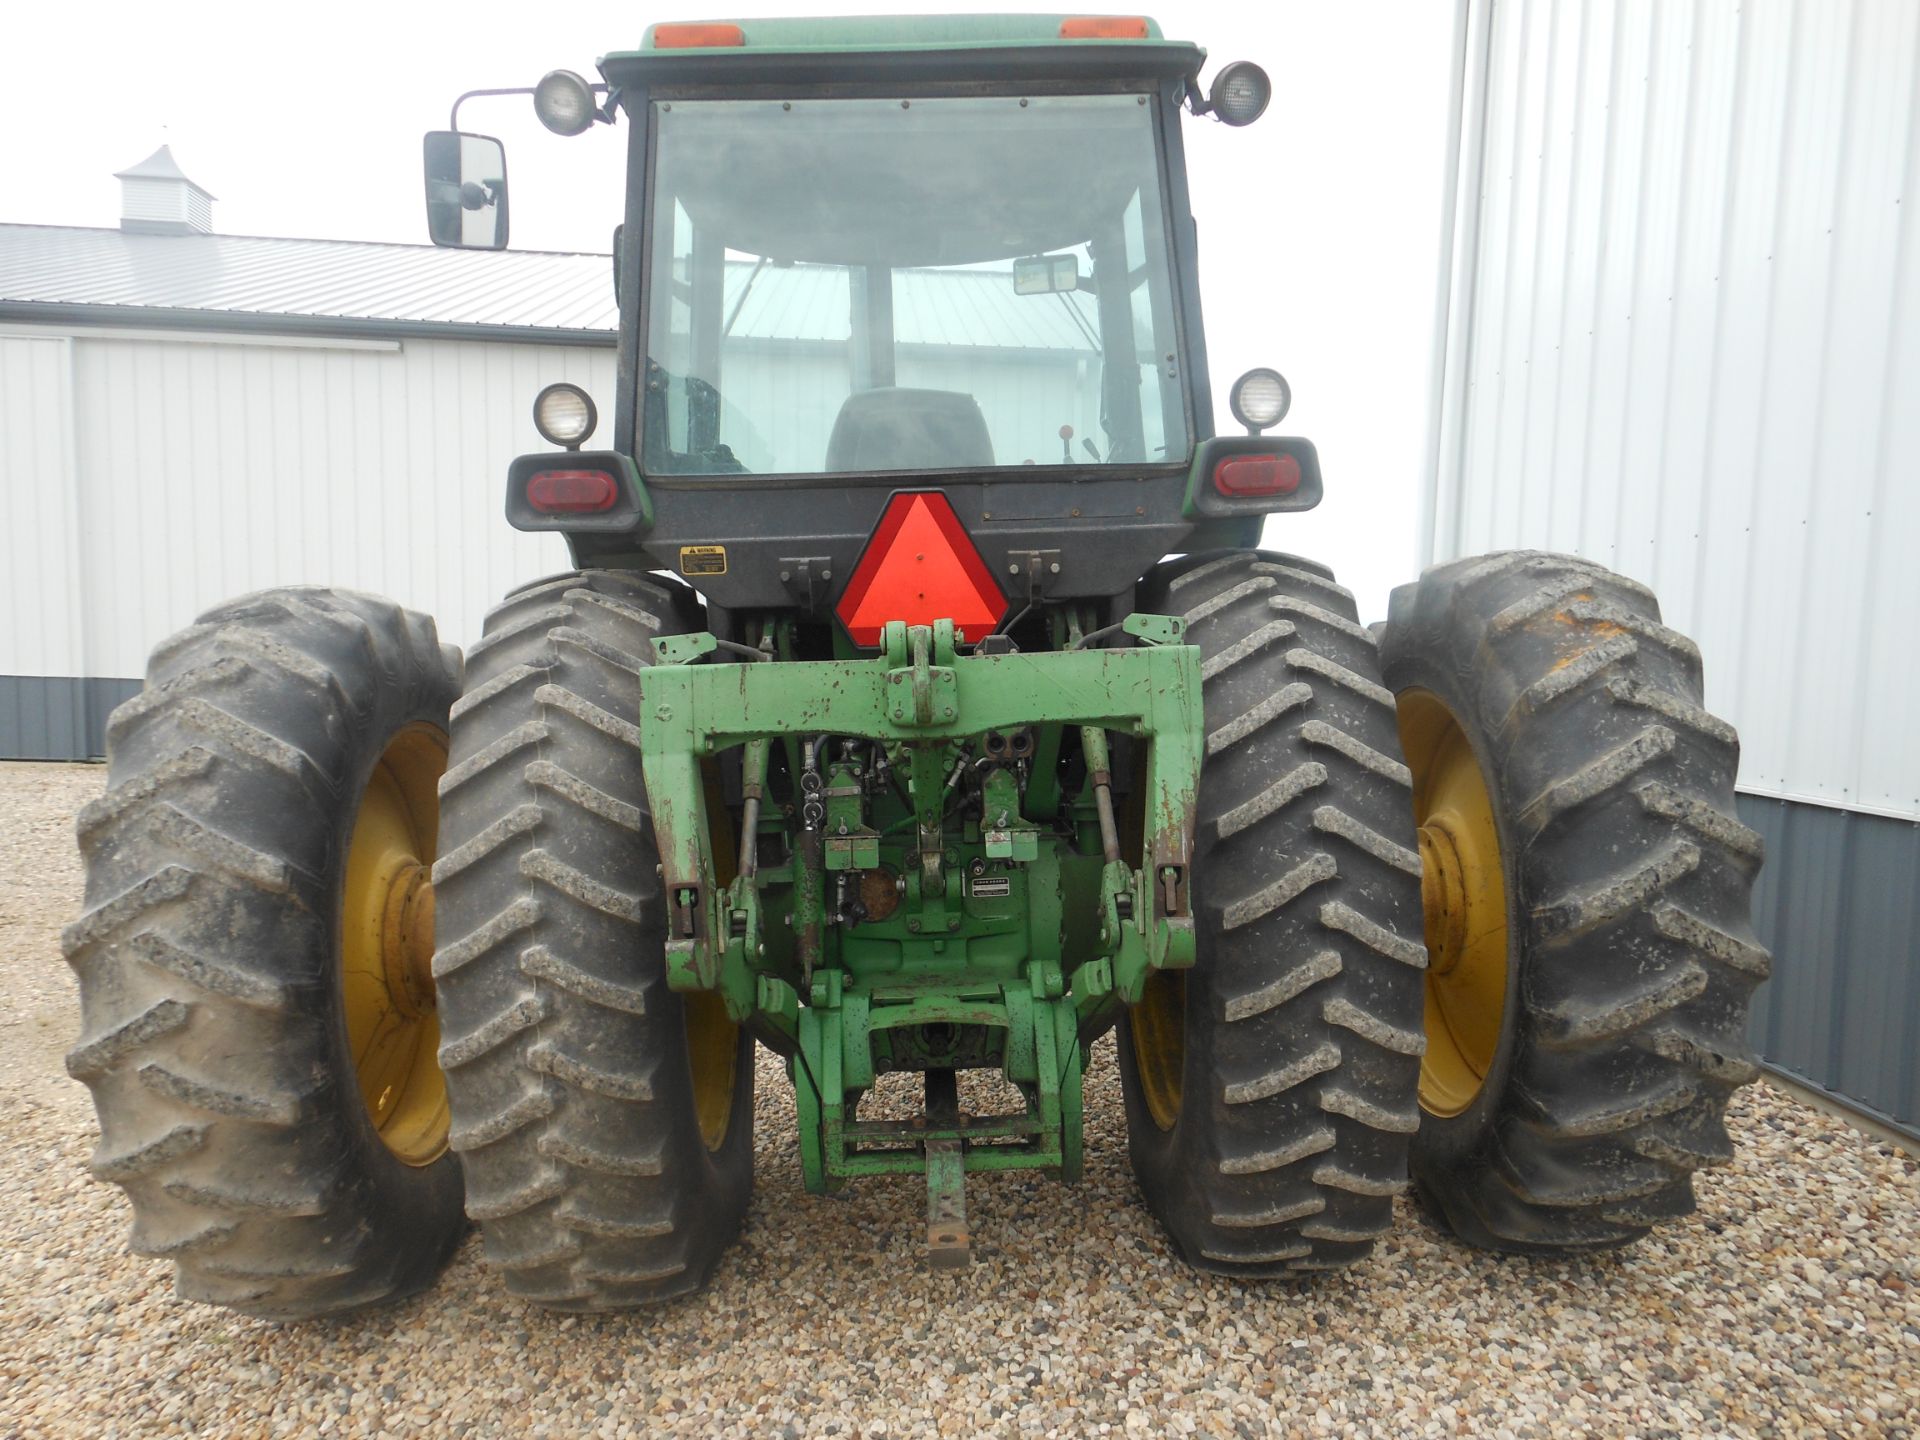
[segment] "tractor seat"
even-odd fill
[[[852,472],[978,467],[994,465],[991,435],[976,400],[968,393],[943,390],[889,387],[850,394],[840,409],[828,442],[825,469],[830,472]]]

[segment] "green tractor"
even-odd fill
[[[1281,376],[1256,369],[1230,395],[1246,434],[1215,436],[1181,135],[1184,111],[1244,126],[1267,105],[1266,75],[1236,63],[1201,93],[1202,51],[1135,17],[978,17],[656,25],[594,83],[557,71],[530,93],[555,132],[622,122],[631,135],[625,217],[614,248],[621,332],[610,449],[590,450],[595,400],[569,384],[540,392],[535,422],[552,449],[512,463],[508,521],[565,536],[577,569],[509,593],[463,660],[426,618],[364,593],[287,588],[224,604],[155,650],[144,691],[111,718],[109,789],[80,816],[87,909],[65,935],[85,1014],[70,1070],[94,1089],[103,1136],[92,1168],[131,1196],[134,1250],[174,1260],[181,1294],[268,1317],[314,1317],[427,1286],[473,1220],[511,1292],[558,1310],[626,1308],[699,1288],[742,1225],[751,1188],[756,1046],[785,1058],[809,1193],[885,1173],[925,1176],[930,1264],[968,1261],[967,1175],[1033,1168],[1072,1182],[1083,1167],[1082,1080],[1096,1038],[1115,1028],[1132,1163],[1144,1201],[1195,1268],[1250,1279],[1343,1267],[1367,1255],[1408,1184],[1455,1235],[1500,1251],[1557,1252],[1623,1245],[1691,1209],[1693,1171],[1728,1159],[1727,1097],[1756,1072],[1744,1038],[1751,994],[1769,966],[1749,924],[1759,840],[1734,817],[1735,733],[1703,709],[1700,657],[1641,586],[1572,556],[1508,552],[1432,568],[1370,630],[1326,566],[1257,547],[1271,516],[1310,509],[1323,493],[1315,447],[1266,433],[1288,408]],[[504,247],[509,198],[499,142],[460,132],[426,137],[429,228],[437,244]]]

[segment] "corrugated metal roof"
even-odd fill
[[[894,317],[896,341],[907,345],[984,346],[1025,350],[1094,352],[1099,320],[1091,294],[1020,296],[1014,290],[1010,270],[908,270],[894,273]],[[846,341],[851,326],[848,272],[842,267],[802,264],[757,266],[751,261],[728,261],[724,313],[732,317],[731,337],[813,341]]]
[[[479,252],[393,244],[238,236],[150,234],[103,229],[0,224],[0,302],[127,307],[182,311],[593,331],[612,331],[618,325],[608,256],[527,251]]]
[[[0,224],[0,303],[204,313],[212,325],[222,316],[288,316],[315,319],[611,333],[618,327],[608,256],[521,251],[486,252],[376,243],[236,236],[152,234],[88,228]],[[1017,296],[1007,270],[901,271],[895,277],[896,336],[903,344],[982,345],[1038,350],[1091,350],[1098,319],[1091,296]],[[842,342],[849,333],[846,271],[830,266],[764,266],[747,289],[755,265],[730,260],[726,280],[727,314],[745,296],[730,332],[734,337]]]

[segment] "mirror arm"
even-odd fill
[[[448,130],[459,131],[459,113],[461,105],[469,99],[484,97],[515,96],[532,96],[535,92],[533,87],[478,88],[465,92],[456,98],[451,109]],[[613,124],[615,120],[614,108],[619,98],[620,90],[598,81],[588,88],[604,95],[605,99],[601,108],[595,111],[595,119],[603,123]]]
[[[462,104],[470,98],[516,95],[531,96],[534,92],[532,87],[512,87],[468,90],[456,98],[452,107],[448,130],[459,132],[459,111]]]

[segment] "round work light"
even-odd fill
[[[551,444],[570,450],[577,449],[593,432],[597,423],[597,411],[589,395],[577,386],[563,381],[545,387],[536,397],[533,414],[537,431]]]
[[[1213,114],[1225,123],[1237,127],[1248,125],[1260,117],[1270,101],[1272,89],[1269,77],[1261,67],[1251,62],[1239,61],[1229,64],[1217,73],[1207,102]]]
[[[1235,382],[1230,393],[1230,403],[1233,414],[1253,435],[1276,424],[1288,413],[1291,401],[1290,387],[1280,372],[1267,368],[1257,368],[1246,373]]]
[[[580,75],[566,70],[554,70],[545,75],[534,89],[534,105],[540,122],[557,135],[570,136],[582,133],[592,125],[597,109],[591,88]]]

